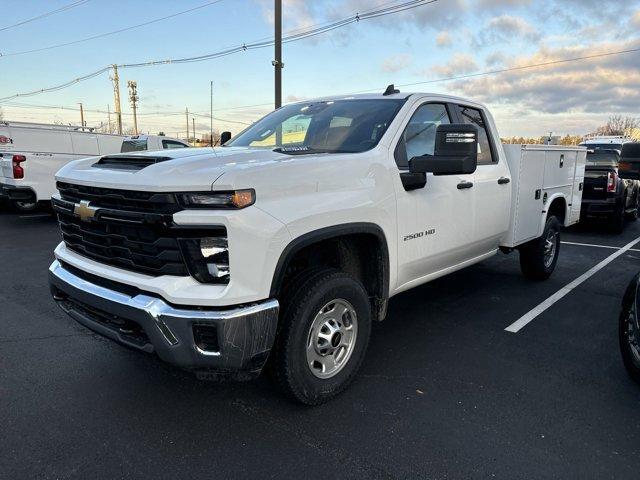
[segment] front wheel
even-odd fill
[[[357,374],[367,349],[371,328],[371,309],[367,293],[360,282],[345,272],[331,269],[312,272],[301,281],[288,299],[284,299],[280,329],[274,346],[272,365],[275,380],[288,396],[306,405],[318,405],[331,399],[344,390]]]
[[[637,315],[636,300],[637,279],[633,279],[626,292],[622,310],[619,319],[619,342],[622,358],[627,371],[631,378],[640,384],[640,326]]]
[[[554,270],[557,262],[560,248],[560,223],[554,215],[547,219],[543,233],[540,237],[520,247],[519,250],[521,271],[526,278],[534,280],[545,280],[550,277]]]

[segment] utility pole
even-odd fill
[[[282,69],[284,65],[282,62],[282,0],[275,0],[274,11],[275,37],[275,59],[272,63],[275,70],[275,109],[280,108],[282,103]]]
[[[186,126],[187,130],[186,139],[187,143],[189,143],[189,118],[188,107],[185,108],[186,122]]]
[[[116,118],[117,128],[118,134],[122,135],[122,117],[120,99],[120,92],[119,77],[116,63],[112,65],[113,71],[113,77],[110,77],[113,83],[114,93],[114,103]]]
[[[112,132],[111,121],[111,117],[110,106],[108,103],[107,107],[108,117],[108,133],[111,134]]]
[[[133,111],[134,131],[135,136],[138,134],[137,119],[137,103],[139,99],[137,92],[137,81],[128,80],[129,95],[129,99],[130,99]]]
[[[194,145],[196,141],[195,124],[195,117],[192,117],[192,131],[194,139]]]
[[[80,108],[81,126],[84,127],[86,126],[85,119],[84,121],[83,103],[79,103],[80,107]]]
[[[213,147],[213,81],[211,81],[210,84],[210,146]]]

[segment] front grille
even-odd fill
[[[63,239],[67,247],[77,253],[101,263],[154,276],[166,275],[189,276],[178,242],[178,234],[171,215],[181,209],[173,193],[164,193],[142,192],[83,186],[58,182],[61,200],[54,200],[53,204],[58,217]],[[84,221],[74,214],[74,204],[87,200],[92,208],[98,208],[94,218]]]
[[[62,199],[71,202],[78,203],[82,200],[90,201],[93,206],[104,208],[126,211],[137,212],[146,212],[170,214],[178,212],[182,209],[178,202],[174,193],[163,193],[132,191],[80,185],[75,185],[58,181],[57,187]]]

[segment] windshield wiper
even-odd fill
[[[283,147],[275,148],[273,151],[277,153],[281,153],[289,155],[303,155],[310,154],[333,153],[355,153],[347,150],[316,149],[311,147],[303,146],[297,146],[295,147]]]

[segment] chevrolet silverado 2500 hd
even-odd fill
[[[500,251],[518,250],[523,274],[533,279],[546,279],[555,268],[560,246],[560,227],[578,221],[586,151],[582,148],[510,145],[503,148],[490,113],[483,105],[461,98],[428,94],[402,94],[391,88],[385,94],[329,98],[287,105],[264,117],[221,147],[95,157],[70,163],[57,174],[58,192],[53,201],[63,236],[50,269],[51,295],[70,316],[100,334],[195,372],[201,377],[251,378],[267,366],[284,392],[303,403],[318,404],[338,394],[353,379],[365,355],[373,321],[384,319],[389,297],[485,259]]]

